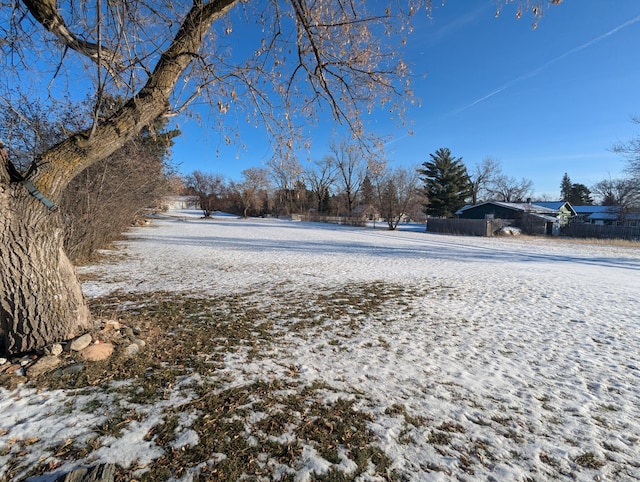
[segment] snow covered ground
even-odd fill
[[[356,409],[372,416],[369,426],[379,447],[392,459],[393,468],[409,480],[640,480],[640,248],[572,243],[540,238],[471,238],[431,234],[409,227],[398,232],[268,219],[199,219],[196,212],[181,212],[154,221],[151,227],[132,229],[129,240],[120,244],[122,255],[80,271],[93,277],[83,285],[88,298],[115,292],[175,292],[210,298],[232,293],[257,300],[267,314],[270,306],[316,299],[318,295],[338,297],[350,292],[366,299],[368,286],[393,292],[396,301],[382,304],[378,312],[359,317],[356,324],[287,329],[292,319],[280,320],[279,345],[272,359],[249,360],[239,355],[226,357],[224,373],[239,382],[254,379],[268,380],[283,375],[283,367],[294,367],[296,380],[306,384],[321,382],[331,387],[333,396],[357,397]],[[24,387],[0,392],[0,467],[11,455],[3,446],[9,439],[37,437],[33,450],[43,452],[66,438],[87,437],[92,422],[85,412],[56,410],[69,394],[62,392],[41,393]],[[117,450],[153,461],[161,452],[141,436],[158,420],[152,417],[131,425]],[[297,481],[311,480],[330,465],[308,447],[302,460],[295,463]],[[104,447],[92,455],[94,461],[123,462]],[[363,474],[359,480],[383,480],[380,476]],[[348,469],[348,453],[341,464]]]

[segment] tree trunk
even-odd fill
[[[25,187],[18,183],[3,183],[0,187],[0,211],[2,218],[0,231],[0,354],[15,354],[37,350],[55,341],[67,340],[90,328],[91,322],[88,309],[82,294],[81,287],[71,263],[63,251],[63,230],[61,214],[50,211],[39,201],[30,195]]]
[[[5,150],[0,149],[0,276],[0,354],[15,354],[37,350],[51,343],[71,338],[90,327],[91,323],[88,309],[72,265],[63,250],[63,230],[62,215],[51,211],[42,201],[31,195],[7,159]],[[219,0],[211,2],[195,2],[172,42],[163,53],[143,88],[119,110],[89,130],[75,134],[51,148],[38,159],[38,169],[25,174],[32,186],[53,203],[57,203],[69,182],[87,167],[111,154],[143,129],[170,110],[169,98],[185,69],[195,57],[212,23],[226,14],[239,0]],[[26,2],[35,18],[50,30],[54,24],[46,20],[56,13],[45,10],[52,5],[47,2]]]

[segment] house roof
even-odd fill
[[[615,212],[619,209],[614,206],[607,206],[585,205],[580,205],[576,206],[573,206],[574,211],[578,214],[583,214],[602,213],[608,213]]]
[[[551,209],[558,211],[564,207],[566,209],[573,215],[577,214],[574,208],[569,202],[563,201],[553,201],[537,202],[536,200],[533,204]]]
[[[586,218],[593,221],[597,220],[601,220],[605,221],[610,220],[612,221],[617,220],[621,217],[618,212],[613,212],[610,211],[606,212],[597,212],[591,214]],[[640,213],[627,213],[624,215],[624,219],[630,221],[640,220]]]
[[[557,209],[548,208],[535,203],[511,203],[495,201],[487,201],[474,205],[466,205],[455,213],[458,215],[464,212],[464,211],[486,205],[493,205],[516,211],[543,214],[554,215],[558,213]]]
[[[532,213],[530,215],[535,218],[542,220],[546,222],[560,222],[560,220],[558,217],[544,214]]]

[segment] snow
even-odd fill
[[[186,211],[155,219],[151,227],[134,228],[118,249],[127,254],[80,271],[94,275],[84,285],[85,294],[90,298],[121,290],[128,292],[170,291],[210,297],[231,293],[264,298],[265,307],[271,302],[270,293],[277,291],[297,300],[313,293],[335,293],[338,288],[377,283],[381,286],[401,286],[406,292],[405,305],[389,306],[341,338],[339,329],[302,332],[283,329],[276,360],[247,361],[240,353],[226,355],[224,372],[243,381],[277,376],[285,367],[296,366],[298,380],[305,383],[324,382],[334,390],[326,392],[327,401],[359,395],[356,408],[373,416],[370,426],[380,447],[410,480],[488,479],[497,480],[523,480],[533,474],[589,480],[640,480],[640,248],[566,242],[545,238],[470,238],[425,233],[421,226],[404,226],[398,231],[265,219],[243,220],[225,216],[203,221],[198,211]],[[10,459],[3,449],[11,440],[38,437],[37,448],[58,446],[61,438],[84,437],[100,419],[79,410],[64,410],[64,404],[83,405],[85,394],[43,393],[19,388],[0,391],[0,467]],[[92,453],[92,461],[123,461],[146,465],[161,453],[143,437],[157,420],[151,417],[131,424],[126,435]],[[313,480],[313,473],[324,473],[332,465],[307,445],[294,479]],[[601,468],[576,467],[575,458],[589,452],[606,462]],[[175,448],[199,442],[185,419]],[[461,463],[461,452],[487,462],[475,465],[475,476],[469,477]],[[422,417],[426,423],[407,426],[391,407],[400,407],[410,417]],[[355,469],[347,454],[340,451],[340,469],[349,472]],[[433,439],[435,433],[444,432],[450,442],[441,444]],[[363,474],[358,480],[381,480],[374,475]]]

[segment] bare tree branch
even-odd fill
[[[118,73],[124,70],[123,58],[114,51],[106,49],[99,44],[93,43],[80,38],[70,31],[58,10],[55,0],[22,0],[32,15],[43,27],[54,35],[66,46],[89,58],[97,64],[105,68],[109,72],[112,77],[117,78]]]

